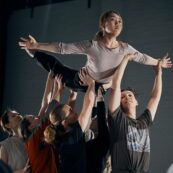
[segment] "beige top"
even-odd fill
[[[27,160],[27,154],[25,149],[25,145],[22,139],[18,137],[13,136],[11,137],[10,137],[1,142],[0,141],[0,145],[2,148],[3,146],[6,151],[8,156],[7,155],[8,159],[8,163],[7,164],[11,167],[13,171],[24,168],[25,165]]]
[[[120,63],[125,55],[129,53],[133,53],[138,52],[134,60],[135,61],[142,64],[150,64],[150,60],[154,58],[148,56],[148,55],[141,53],[128,44],[124,43],[121,43],[119,47],[110,49],[110,48],[105,47],[105,45],[100,42],[92,40],[92,41],[87,40],[85,41],[74,43],[63,43],[61,42],[57,43],[57,49],[56,53],[63,54],[82,54],[87,55],[87,62],[85,66],[87,69],[92,78],[98,82],[103,83],[108,83],[110,80],[116,68]]]

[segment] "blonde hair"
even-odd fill
[[[44,141],[49,144],[51,144],[55,141],[56,131],[54,126],[53,125],[49,125],[49,127],[48,125],[44,131]]]
[[[52,144],[55,140],[56,136],[58,137],[63,135],[64,133],[64,129],[60,123],[62,121],[65,119],[67,113],[64,110],[63,112],[64,104],[60,104],[54,108],[50,113],[49,115],[51,120],[52,120],[51,123],[53,123],[53,124],[57,122],[59,122],[59,124],[58,126],[51,125],[47,126],[45,130],[44,131],[44,141],[49,144]]]

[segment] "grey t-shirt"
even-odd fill
[[[138,53],[135,58],[134,61],[144,64],[149,64],[152,58],[147,55],[141,53],[128,44],[124,43],[121,43],[119,47],[110,49],[111,48],[104,47],[106,46],[102,43],[97,41],[92,40],[92,41],[87,40],[85,41],[73,43],[63,43],[61,42],[57,43],[57,46],[56,53],[63,54],[82,54],[87,55],[87,62],[85,66],[87,69],[92,78],[98,82],[103,83],[108,83],[110,80],[116,68],[120,63],[125,55],[129,53],[133,53],[138,52]]]
[[[108,121],[110,132],[111,146],[112,168],[113,173],[124,171],[130,171],[139,173],[143,173],[147,172],[149,167],[150,153],[150,145],[149,130],[149,126],[152,122],[151,115],[149,110],[145,110],[137,119],[134,119],[127,117],[120,107],[113,113],[108,115]]]

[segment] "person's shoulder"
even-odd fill
[[[113,112],[108,111],[108,116],[114,118],[115,118],[119,115],[122,115],[123,113],[123,112],[120,106]]]
[[[141,115],[137,118],[137,120],[142,122],[145,123],[146,126],[148,126],[152,124],[153,123],[151,113],[149,109],[145,109]]]
[[[9,144],[14,142],[14,138],[15,137],[11,136],[9,137],[8,137],[2,141],[0,143],[1,146],[5,146],[9,145]]]

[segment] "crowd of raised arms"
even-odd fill
[[[117,39],[123,28],[123,22],[121,16],[112,11],[107,11],[101,15],[99,23],[99,30],[93,39],[72,43],[55,42],[49,43],[41,43],[29,34],[29,38],[20,37],[19,46],[35,61],[41,65],[48,73],[48,74],[40,110],[38,111],[38,115],[21,115],[17,110],[9,109],[5,110],[1,117],[1,127],[9,133],[9,137],[0,143],[0,172],[27,173],[147,173],[149,169],[150,155],[150,145],[149,128],[154,119],[162,93],[162,68],[172,68],[172,63],[167,53],[162,59],[152,57],[140,52],[127,43],[121,41]],[[146,106],[141,113],[137,113],[136,109],[139,104],[136,91],[129,87],[121,89],[121,82],[127,65],[129,61],[134,61],[143,64],[152,66],[155,76],[153,82],[153,86]],[[87,62],[85,66],[79,70],[73,69],[61,63],[58,58],[47,53],[50,52],[57,54],[83,54],[87,56]],[[77,97],[77,93],[81,91],[84,92],[83,104],[79,114],[75,113],[75,104]],[[65,88],[69,90],[69,97],[67,101],[63,103],[61,97]],[[109,89],[107,108],[104,102],[105,92]]]

